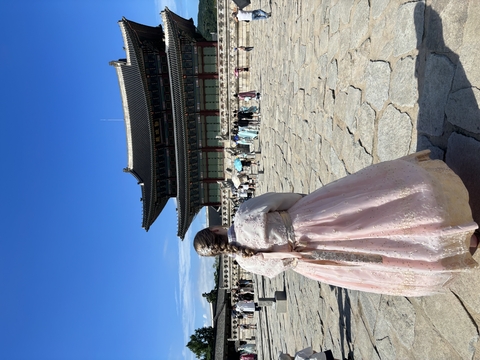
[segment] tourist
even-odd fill
[[[246,286],[253,285],[254,281],[250,279],[241,279],[238,281],[238,285],[241,287]]]
[[[239,119],[250,119],[257,118],[258,121],[259,114],[258,113],[243,111],[238,111],[238,113],[235,109],[233,112],[233,116],[238,118]]]
[[[249,47],[244,46],[240,46],[238,47],[234,47],[234,51],[238,51],[237,50],[248,52],[253,50],[255,48],[252,46],[247,46]]]
[[[241,300],[236,303],[235,308],[238,312],[239,311],[243,313],[252,313],[259,309],[257,307],[253,300],[252,301]]]
[[[236,326],[242,330],[256,329],[256,324],[252,324],[251,323],[247,324],[239,324]]]
[[[258,107],[256,106],[249,106],[251,107],[241,106],[238,111],[241,112],[245,112],[258,113],[259,111]]]
[[[255,20],[264,20],[268,19],[271,15],[271,13],[268,13],[260,9],[253,10],[251,11],[247,11],[241,10],[237,8],[238,9],[231,14],[234,18],[236,22],[241,21],[245,21],[247,22]]]
[[[278,356],[277,360],[337,360],[333,356],[332,350],[328,350],[321,352],[314,352],[311,347],[309,347],[299,351],[293,356],[280,352]]]
[[[254,344],[244,344],[238,347],[238,351],[242,353],[243,354],[248,354],[248,353],[252,354],[256,353],[256,345]]]
[[[244,92],[241,92],[237,94],[233,94],[233,96],[239,98],[240,100],[249,101],[253,99],[258,100],[260,100],[261,96],[262,95],[254,90],[250,91]]]
[[[474,232],[478,225],[473,221],[468,201],[468,193],[459,177],[441,160],[429,160],[429,151],[424,151],[395,160],[374,165],[325,186],[306,196],[289,193],[268,193],[249,200],[240,206],[234,218],[234,225],[227,230],[219,227],[206,228],[197,233],[194,240],[194,248],[201,256],[215,256],[221,254],[233,254],[239,265],[247,271],[272,278],[288,268],[309,278],[345,288],[383,294],[406,296],[421,296],[445,292],[446,285],[460,273],[478,267],[468,250],[479,245]]]
[[[250,68],[246,67],[241,68],[237,67],[234,70],[234,74],[236,78],[238,78],[241,71],[242,72],[248,72]]]
[[[237,133],[238,131],[238,127],[240,127],[257,126],[259,125],[259,121],[258,120],[246,119],[241,119],[237,121],[233,121],[233,126],[237,128]]]
[[[238,294],[233,293],[232,297],[237,301],[241,300],[252,301],[254,300],[254,294],[248,293],[236,293]]]

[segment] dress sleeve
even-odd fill
[[[297,258],[275,259],[264,259],[262,254],[258,254],[251,257],[242,257],[240,256],[235,258],[239,265],[244,269],[255,274],[272,278],[283,272],[288,269],[296,267],[297,262]]]
[[[294,193],[275,193],[267,193],[251,199],[243,203],[239,208],[237,213],[248,213],[252,215],[260,213],[267,213],[273,211],[280,211],[287,210],[303,197],[303,195]]]
[[[266,250],[270,248],[274,245],[267,236],[266,225],[267,213],[275,211],[283,211],[288,209],[303,197],[301,194],[289,193],[267,193],[244,202],[236,212],[234,225],[236,236],[236,241],[239,245],[247,247],[254,250]],[[237,261],[242,268],[253,273],[271,278],[288,269],[296,266],[297,259],[289,257],[265,258],[261,253],[251,257],[236,257]]]

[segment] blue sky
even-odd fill
[[[211,261],[201,261],[191,248],[191,233],[202,227],[203,216],[198,216],[184,242],[177,238],[175,203],[171,201],[147,234],[141,227],[140,189],[132,175],[121,172],[127,163],[124,126],[122,109],[115,69],[108,65],[109,61],[125,57],[121,35],[117,22],[123,16],[134,21],[155,26],[159,23],[159,12],[166,5],[181,16],[197,18],[198,1],[114,0],[4,1],[0,5],[3,20],[0,27],[4,35],[0,47],[1,67],[0,71],[1,109],[0,151],[4,154],[1,182],[0,297],[0,359],[188,359],[194,356],[184,347],[194,329],[204,326],[210,310],[200,294],[213,288]]]

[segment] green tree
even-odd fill
[[[208,301],[206,302],[212,303],[216,302],[217,298],[217,291],[218,290],[214,289],[207,293],[202,293],[202,297],[203,297]]]
[[[211,32],[216,33],[217,31],[217,7],[216,0],[199,0],[199,5],[197,21],[197,28],[200,33],[208,40],[212,40]]]
[[[214,329],[211,327],[204,327],[196,329],[194,334],[190,336],[190,340],[186,346],[195,354],[198,359],[205,360],[209,360],[213,359],[214,335]]]

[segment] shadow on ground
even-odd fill
[[[459,55],[446,46],[444,38],[442,19],[436,11],[423,3],[418,3],[415,12],[415,22],[417,37],[417,47],[419,52],[416,63],[416,75],[418,83],[419,99],[419,110],[417,124],[418,135],[417,150],[430,149],[432,158],[443,159],[460,177],[469,191],[470,203],[475,221],[480,224],[480,182],[477,178],[480,173],[480,112],[476,98],[480,92],[477,88],[473,87],[468,79]],[[459,10],[460,18],[466,19],[468,6],[459,2]]]
[[[342,354],[343,358],[348,359],[353,358],[353,350],[351,347],[352,342],[351,333],[352,329],[351,318],[352,313],[349,295],[347,290],[338,287],[337,303],[339,312],[339,322],[340,330],[339,328],[340,338],[340,347],[342,350],[345,349],[345,345],[347,345],[349,349],[349,354]]]

